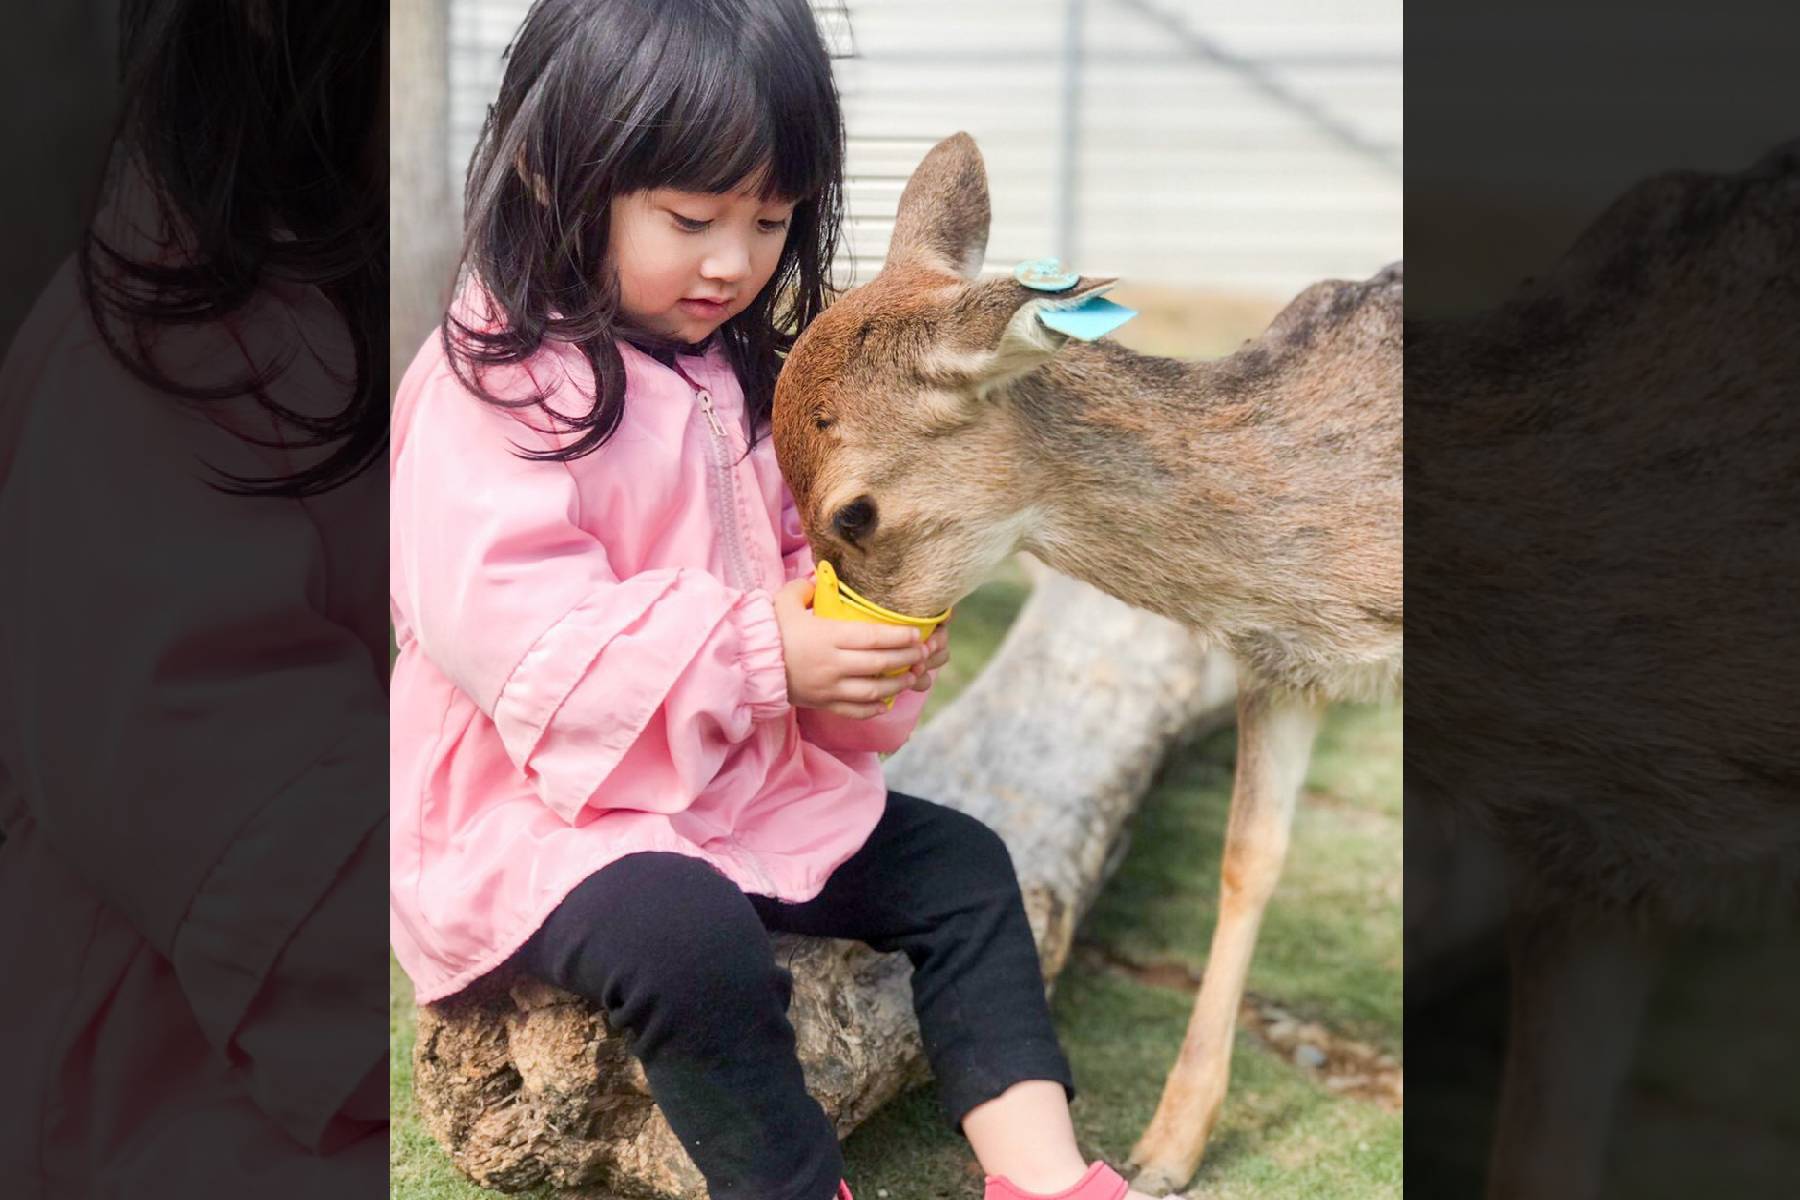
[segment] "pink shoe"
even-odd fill
[[[1096,1161],[1076,1183],[1067,1189],[1048,1195],[1026,1192],[1001,1176],[987,1176],[983,1200],[1122,1200],[1130,1190],[1127,1181],[1105,1163]]]
[[[840,1187],[837,1194],[836,1200],[854,1200],[850,1191],[846,1182],[840,1181]]]

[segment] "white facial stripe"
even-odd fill
[[[1006,517],[982,531],[980,542],[983,574],[1001,561],[1033,531],[1040,525],[1043,514],[1038,506],[1032,505]]]
[[[965,350],[948,347],[936,347],[922,360],[919,370],[922,377],[929,380],[969,380],[979,378],[985,374],[992,360],[992,351]]]

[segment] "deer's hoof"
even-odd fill
[[[1130,1181],[1133,1189],[1155,1196],[1167,1196],[1186,1185],[1192,1175],[1192,1171],[1153,1162],[1139,1163],[1134,1160],[1132,1164],[1138,1168]]]

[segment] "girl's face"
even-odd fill
[[[609,254],[619,273],[623,315],[644,329],[696,343],[747,307],[773,275],[786,239],[795,203],[781,200],[761,201],[752,190],[721,194],[655,189],[616,196],[612,203]]]

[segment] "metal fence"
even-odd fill
[[[848,134],[848,223],[839,279],[865,282],[881,264],[904,179],[935,140],[961,129],[975,136],[988,163],[994,215],[987,265],[1005,271],[1021,259],[1055,253],[1082,271],[1153,283],[1282,298],[1320,277],[1363,277],[1402,254],[1402,17],[1400,0],[858,0],[814,5],[834,53]],[[502,52],[529,7],[529,0],[450,0],[450,111],[446,167],[458,181],[499,78]]]

